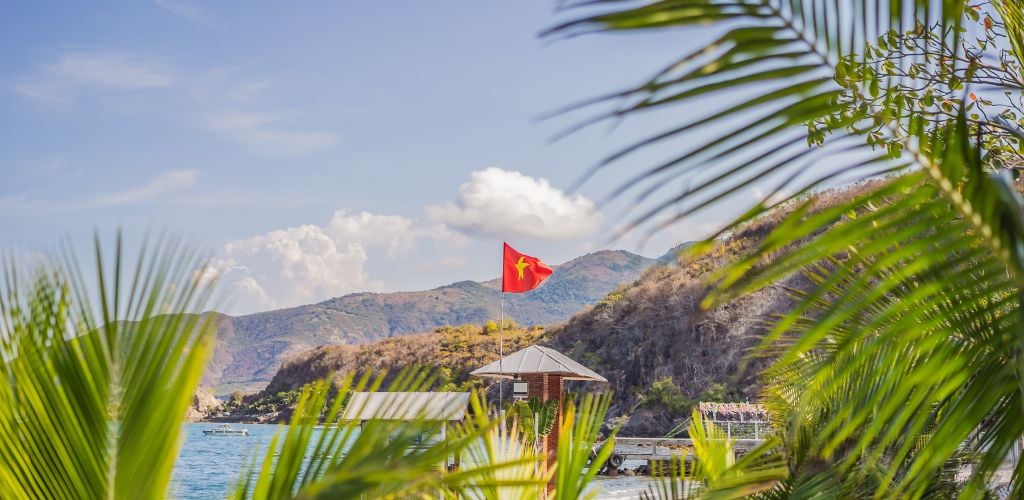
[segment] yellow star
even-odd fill
[[[518,270],[518,279],[524,279],[524,269],[530,266],[530,263],[524,261],[524,257],[520,256],[518,260],[514,267]]]

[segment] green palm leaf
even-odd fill
[[[0,386],[0,488],[5,498],[164,498],[180,441],[181,423],[211,349],[213,330],[212,317],[195,314],[205,308],[211,291],[209,283],[200,278],[204,265],[199,257],[173,241],[160,242],[152,252],[141,251],[133,275],[126,276],[119,237],[112,265],[105,260],[97,238],[95,284],[86,281],[70,251],[63,264],[47,263],[27,272],[10,263],[5,269],[0,301],[3,334],[0,343],[4,381]]]
[[[839,97],[853,85],[864,90],[881,84],[881,72],[864,81],[849,82],[837,75],[837,69],[863,58],[858,50],[883,32],[913,28],[917,18],[899,13],[923,13],[955,29],[963,13],[963,2],[895,1],[883,3],[864,1],[831,2],[820,1],[714,0],[668,0],[655,2],[594,2],[576,6],[609,10],[562,24],[548,32],[551,37],[627,29],[687,28],[725,19],[736,25],[711,42],[683,56],[642,84],[596,101],[600,103],[616,100],[622,103],[614,110],[582,123],[618,118],[644,111],[699,102],[708,112],[610,155],[597,169],[651,146],[685,137],[691,145],[686,151],[629,178],[614,195],[619,196],[630,190],[638,190],[638,201],[648,201],[652,207],[632,221],[631,229],[652,219],[655,215],[673,206],[675,214],[657,227],[672,223],[732,193],[766,180],[776,182],[771,196],[784,190],[799,194],[839,174],[862,178],[904,168],[912,158],[894,161],[885,154],[866,159],[849,152],[857,144],[871,150],[860,138],[843,128],[865,120],[872,111],[846,116]],[[825,152],[798,147],[806,139],[805,124],[828,119],[834,136],[823,151],[847,154],[829,158],[832,164],[816,175],[804,172]],[[687,179],[690,187],[680,194],[665,193],[668,179]],[[757,215],[776,202],[758,205],[746,218]],[[926,60],[926,56],[906,57],[905,64]],[[892,127],[912,116],[892,116]]]
[[[705,422],[699,412],[694,410],[688,432],[693,442],[693,450],[673,457],[654,468],[652,472],[655,482],[643,495],[644,499],[677,500],[696,498],[737,498],[741,497],[770,498],[778,492],[791,492],[790,475],[779,440],[772,436],[738,459],[734,451],[735,441],[729,438],[725,432],[710,422]]]
[[[724,105],[707,105],[711,110],[611,156],[607,163],[686,134],[694,144],[682,153],[631,178],[615,196],[631,191],[654,207],[633,221],[632,229],[672,206],[677,214],[669,224],[755,182],[778,179],[777,188],[794,194],[758,204],[727,229],[738,234],[774,225],[749,256],[713,275],[718,287],[704,305],[714,305],[799,271],[805,274],[811,286],[793,292],[800,301],[793,312],[775,320],[764,349],[779,359],[767,373],[793,469],[792,491],[838,483],[847,494],[924,496],[933,490],[952,458],[976,452],[979,458],[964,492],[981,493],[1010,448],[1024,432],[1019,416],[1024,376],[1021,294],[1024,246],[1021,204],[1010,179],[988,174],[974,136],[964,103],[954,121],[936,121],[930,112],[896,98],[900,78],[868,61],[869,42],[890,43],[934,25],[948,55],[958,54],[965,5],[961,2],[899,1],[664,1],[644,3],[599,2],[579,7],[606,10],[560,26],[554,32],[567,35],[624,29],[681,27],[727,19],[722,37],[689,53],[643,84],[613,96],[623,104],[598,120],[714,97]],[[863,179],[897,174],[862,185],[847,199],[825,203],[812,190],[832,178]],[[1016,3],[995,1],[993,15],[1001,15],[1012,52],[1020,56],[1021,16]],[[935,64],[939,54],[903,52],[897,65]],[[802,471],[801,466],[819,460],[835,470],[835,479]],[[679,194],[663,194],[668,179],[684,178],[691,187]],[[797,143],[811,122],[810,143],[824,142],[820,148],[800,149]],[[782,213],[777,224],[760,216],[771,208]],[[1023,491],[1024,475],[1015,474],[1015,492]],[[967,93],[952,79],[947,91]]]
[[[379,389],[384,375],[373,378],[345,376],[332,390],[332,384],[322,380],[305,388],[289,425],[276,435],[262,460],[242,474],[232,496],[236,498],[389,498],[432,497],[484,499],[539,498],[554,477],[554,492],[549,498],[576,498],[597,493],[588,487],[598,469],[590,466],[590,455],[611,399],[609,395],[585,395],[579,405],[566,401],[561,421],[557,464],[552,468],[545,467],[546,457],[538,454],[515,424],[506,428],[489,416],[485,402],[473,394],[467,419],[449,424],[446,439],[411,447],[409,443],[423,432],[436,430],[436,424],[427,419],[346,421],[341,419],[350,392]],[[396,405],[401,405],[402,395],[430,388],[432,379],[424,369],[408,369],[389,383],[387,392],[396,393]],[[598,451],[595,463],[603,463],[613,450],[613,440],[608,440]],[[441,465],[454,456],[462,457],[460,469],[448,471]]]

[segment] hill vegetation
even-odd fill
[[[445,325],[482,324],[499,316],[498,279],[485,282],[463,281],[425,291],[385,293],[356,293],[315,304],[236,317],[222,316],[217,333],[218,345],[203,381],[204,386],[214,387],[216,394],[225,395],[239,388],[244,391],[262,388],[271,380],[283,360],[321,346],[359,344],[413,333],[428,332]],[[600,251],[583,256],[556,267],[553,275],[537,290],[529,294],[507,297],[506,314],[523,325],[543,325],[566,321],[574,314],[595,303],[623,283],[634,281],[658,261],[624,251]]]
[[[481,326],[469,324],[456,327],[448,326],[440,327],[429,333],[403,336],[370,343],[354,345],[322,346],[286,361],[265,389],[253,396],[234,395],[232,404],[225,408],[235,414],[247,414],[273,420],[282,417],[278,412],[289,410],[302,386],[312,381],[353,371],[397,374],[403,367],[420,365],[436,367],[437,380],[434,387],[443,391],[467,391],[484,387],[485,381],[468,375],[472,370],[498,359],[498,325],[492,321]],[[510,321],[506,321],[506,328],[501,336],[507,354],[534,344],[545,335],[545,329],[539,326],[521,327]]]
[[[723,306],[704,311],[700,305],[712,287],[707,275],[750,251],[782,218],[781,212],[764,216],[719,239],[709,250],[695,257],[684,252],[670,265],[654,267],[634,282],[618,287],[566,323],[547,328],[516,328],[506,332],[505,353],[536,343],[557,349],[606,377],[615,397],[609,416],[623,426],[622,435],[663,435],[683,422],[698,401],[741,401],[757,399],[761,387],[757,374],[768,360],[748,357],[749,351],[763,339],[766,318],[786,312],[794,305],[789,290],[807,290],[812,284],[800,274],[790,275],[768,287],[733,300]],[[470,371],[497,358],[496,337],[486,326],[438,327],[435,331],[356,346],[321,347],[288,360],[263,392],[247,399],[248,411],[279,410],[287,406],[272,403],[309,382],[336,372],[389,369],[394,371],[415,363],[434,366],[440,373],[439,385],[448,390],[466,390],[486,382],[468,377]],[[823,191],[815,195],[816,207],[825,207],[863,191],[864,185],[842,190]],[[594,389],[576,385],[570,382],[569,390]]]

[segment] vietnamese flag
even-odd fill
[[[553,273],[552,269],[535,257],[520,253],[506,243],[504,245],[502,291],[509,293],[521,293],[529,291],[537,287],[548,277]]]

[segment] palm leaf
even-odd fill
[[[688,431],[693,443],[693,452],[676,456],[651,471],[656,482],[644,493],[643,498],[666,500],[678,500],[694,498],[728,498],[751,497],[760,498],[773,492],[783,491],[791,477],[778,438],[771,437],[738,459],[734,452],[735,441],[713,423],[704,421],[700,413],[694,410]]]
[[[731,21],[723,35],[674,61],[642,84],[596,101],[601,104],[615,99],[622,103],[615,109],[582,123],[619,118],[640,112],[699,102],[708,112],[612,154],[591,173],[646,148],[685,137],[690,145],[686,151],[629,178],[613,196],[620,196],[629,190],[639,190],[638,199],[650,206],[626,227],[633,229],[672,207],[676,213],[654,230],[677,221],[723,197],[767,180],[778,182],[767,199],[783,191],[800,193],[838,173],[861,178],[892,171],[913,158],[893,162],[886,154],[867,160],[849,152],[851,133],[842,128],[866,119],[872,111],[831,120],[834,136],[824,149],[848,153],[829,158],[832,164],[817,176],[803,175],[819,152],[799,147],[806,136],[804,124],[839,116],[845,105],[838,98],[853,85],[864,90],[880,84],[881,77],[851,83],[837,76],[837,69],[864,57],[859,51],[865,43],[890,30],[912,29],[921,13],[950,27],[955,34],[963,12],[963,3],[916,0],[884,2],[859,1],[837,2],[788,0],[667,0],[652,2],[609,1],[582,4],[578,7],[604,11],[564,23],[547,32],[552,37],[630,29],[688,28],[722,20]],[[684,178],[689,188],[676,195],[664,193],[669,179]],[[775,203],[763,202],[748,217],[761,213]],[[926,56],[906,57],[905,64],[926,60]],[[910,122],[910,114],[893,116],[892,120]],[[871,149],[860,139],[861,149]]]
[[[611,434],[595,452],[594,447],[612,399],[611,393],[592,394],[587,392],[578,403],[570,399],[564,402],[558,437],[557,464],[555,472],[556,483],[553,495],[548,498],[563,499],[594,498],[599,491],[588,490],[588,486],[598,472],[599,465],[607,461],[614,449],[614,436],[618,430],[613,430]]]
[[[3,334],[0,342],[5,382],[0,385],[0,490],[5,498],[155,498],[165,497],[180,440],[181,423],[211,349],[214,317],[195,314],[205,308],[211,293],[210,283],[199,278],[203,269],[201,258],[171,240],[158,242],[152,251],[142,250],[133,274],[126,274],[121,241],[118,236],[112,264],[106,260],[97,237],[95,253],[96,282],[87,282],[70,250],[62,264],[50,262],[27,272],[10,263],[5,269],[0,301]]]
[[[918,113],[895,101],[851,110],[835,95],[877,95],[898,84],[880,68],[866,67],[866,43],[885,34],[890,40],[934,23],[951,55],[958,52],[963,2],[895,1],[666,1],[643,3],[599,2],[581,7],[606,10],[559,26],[554,33],[573,34],[623,29],[666,28],[729,19],[722,38],[689,53],[643,84],[611,97],[624,103],[597,121],[699,99],[737,97],[728,104],[610,156],[609,162],[678,137],[704,136],[681,154],[634,176],[615,195],[639,189],[638,199],[653,207],[632,222],[634,228],[672,206],[678,210],[674,221],[768,177],[782,180],[775,186],[796,194],[756,205],[727,230],[765,223],[761,215],[771,207],[784,212],[780,221],[749,256],[715,274],[718,287],[704,305],[712,305],[802,271],[811,282],[811,290],[794,290],[799,306],[776,321],[764,347],[780,358],[767,374],[782,408],[786,447],[809,460],[816,456],[837,469],[841,482],[816,474],[792,477],[792,489],[833,484],[855,494],[922,496],[932,489],[945,466],[966,448],[980,456],[967,491],[980,491],[1024,430],[1019,417],[1024,374],[1021,295],[1024,248],[1020,201],[1009,180],[985,172],[961,105],[959,119],[927,129]],[[883,173],[897,175],[867,185],[851,199],[823,205],[811,189],[834,177],[865,179]],[[995,2],[1015,54],[1023,36],[1017,4]],[[799,151],[795,142],[806,123],[827,123],[823,147]],[[683,178],[692,187],[677,195],[662,193],[672,178]],[[929,54],[906,53],[900,64],[928,63]],[[815,155],[834,153],[826,167],[816,165]],[[1016,475],[1014,491],[1020,492],[1024,477]],[[754,89],[753,97],[729,89]],[[884,155],[870,152],[883,145]],[[870,133],[861,145],[858,135]]]
[[[367,374],[357,380],[350,376],[343,378],[333,390],[328,381],[321,381],[304,388],[291,421],[272,441],[259,468],[254,467],[242,475],[233,494],[234,498],[357,498],[361,497],[388,498],[429,495],[446,495],[470,498],[526,498],[536,494],[549,480],[537,466],[539,460],[530,447],[521,446],[519,432],[501,434],[496,421],[488,419],[483,402],[471,396],[471,414],[465,421],[449,427],[446,439],[411,447],[410,443],[426,432],[435,432],[437,424],[423,415],[406,421],[373,419],[361,422],[340,419],[351,392],[380,389],[384,379],[382,374],[371,379]],[[399,394],[393,404],[400,408],[404,403],[401,394],[418,392],[432,385],[433,379],[425,369],[408,368],[387,385],[387,391]],[[456,454],[469,458],[460,471],[449,472],[441,466]]]

